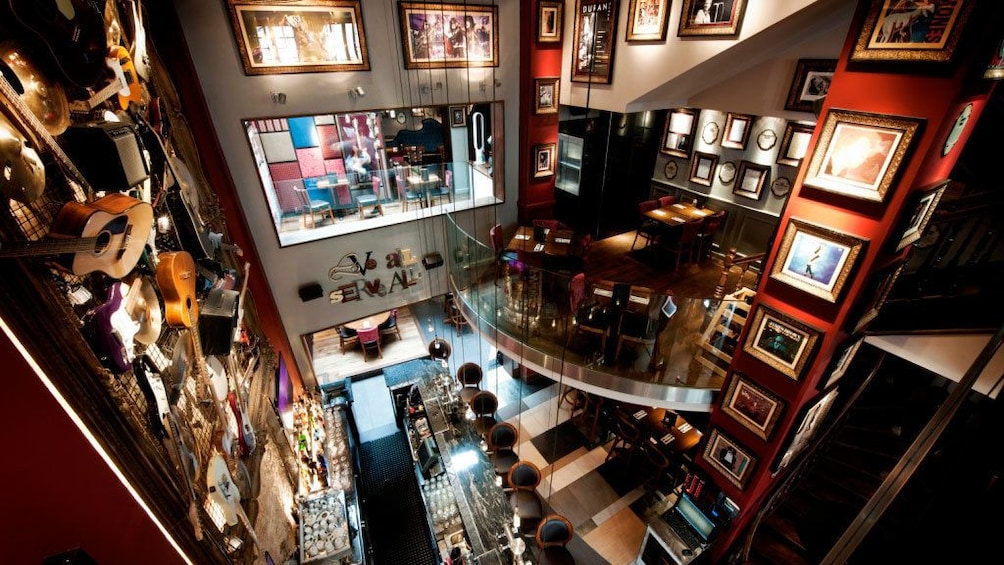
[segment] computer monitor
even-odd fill
[[[423,440],[419,447],[418,452],[419,463],[421,471],[424,476],[428,477],[431,470],[439,462],[439,454],[434,440],[430,437]]]
[[[715,524],[697,505],[687,493],[682,493],[678,499],[674,510],[685,519],[691,526],[696,534],[701,537],[703,543],[707,543],[715,528]]]

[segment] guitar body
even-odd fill
[[[8,7],[16,19],[33,33],[35,39],[49,51],[53,62],[69,82],[80,88],[92,88],[106,73],[107,35],[104,22],[105,0],[7,0]]]
[[[132,40],[130,48],[130,53],[138,75],[144,80],[150,80],[150,60],[146,45],[146,37],[145,30],[141,15],[142,8],[136,4],[140,0],[125,0],[124,3],[128,5],[129,12],[128,16],[128,20],[131,24],[131,34]]]
[[[110,55],[118,61],[128,86],[124,89],[119,91],[118,96],[119,107],[124,110],[128,109],[130,102],[134,102],[139,105],[142,101],[142,87],[139,81],[136,69],[128,50],[121,46],[115,46],[110,49]]]
[[[248,417],[244,403],[239,398],[235,391],[231,391],[228,396],[228,400],[231,410],[236,418],[238,426],[239,453],[241,457],[247,457],[253,452],[256,446],[256,439],[254,430]]]
[[[198,315],[198,305],[196,295],[196,265],[192,255],[184,251],[160,253],[156,279],[164,301],[164,317],[168,326],[191,328],[197,323]]]
[[[203,225],[197,205],[198,201],[193,178],[185,163],[176,157],[168,157],[169,168],[175,180],[174,186],[167,188],[166,201],[173,223],[181,244],[198,259],[213,258],[213,247],[208,237],[208,231]]]
[[[0,192],[3,196],[26,204],[34,201],[45,191],[45,173],[44,166],[37,152],[31,146],[28,140],[4,115],[0,113],[0,173]]]
[[[96,238],[90,249],[62,255],[59,262],[74,274],[83,275],[96,271],[101,271],[116,279],[122,278],[136,266],[143,251],[148,234],[153,224],[153,211],[150,204],[120,193],[112,193],[89,204],[70,202],[64,205],[56,217],[48,235],[52,239],[64,241],[69,238]]]
[[[131,367],[134,337],[139,330],[139,322],[127,323],[121,314],[123,301],[128,288],[123,282],[115,282],[109,289],[108,296],[105,303],[95,309],[89,321],[93,345],[99,353],[104,365],[114,373],[123,373]],[[130,318],[125,314],[126,319]]]

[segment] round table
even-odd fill
[[[389,311],[376,314],[350,322],[343,324],[346,327],[357,331],[379,326],[385,322],[390,318],[391,312]]]

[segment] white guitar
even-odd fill
[[[233,480],[226,461],[220,454],[214,453],[208,464],[206,480],[209,496],[223,511],[224,517],[228,525],[233,526],[240,521],[248,531],[255,545],[261,547],[254,528],[241,505],[241,494]]]

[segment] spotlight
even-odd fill
[[[348,91],[349,96],[354,99],[357,98],[365,97],[366,93],[362,86],[356,86]]]

